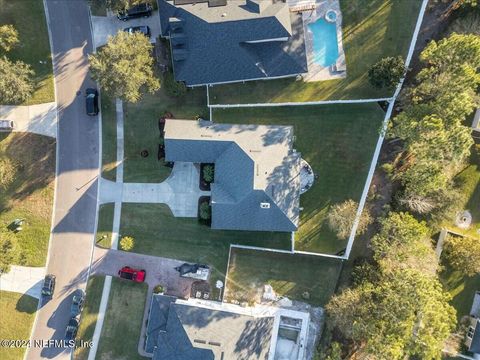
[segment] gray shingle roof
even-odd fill
[[[207,2],[175,6],[171,0],[158,0],[162,35],[171,36],[174,73],[176,81],[183,81],[188,85],[197,85],[247,80],[271,77],[292,76],[308,72],[302,19],[300,14],[290,13],[287,5],[282,2],[275,2],[268,6],[260,13],[251,10],[243,0],[229,1],[226,6],[209,7]],[[251,42],[270,40],[278,40],[256,43]]]
[[[293,128],[288,126],[240,125],[219,124],[203,121],[177,120],[167,119],[165,126],[165,146],[166,160],[203,163],[215,163],[215,178],[211,188],[212,216],[212,229],[270,231],[296,231],[299,222],[300,172],[300,153],[292,151]],[[263,204],[268,204],[266,209]]]
[[[474,333],[469,350],[470,351],[474,353],[479,353],[480,355],[480,319],[477,319],[476,327],[475,328]]]
[[[148,320],[147,331],[156,323],[155,317],[164,312],[163,308],[158,311],[154,309],[168,303],[168,317],[165,330],[157,332],[157,336],[149,348],[145,348],[147,352],[153,353],[153,360],[201,360],[240,359],[244,360],[251,359],[267,359],[269,351],[274,321],[273,317],[255,318],[251,316],[176,303],[171,301],[172,298],[154,294]]]

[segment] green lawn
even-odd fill
[[[124,182],[161,182],[169,176],[171,169],[163,165],[163,161],[157,161],[157,155],[160,135],[158,125],[158,119],[167,112],[171,113],[177,118],[183,118],[192,119],[198,115],[206,116],[208,112],[206,106],[206,96],[204,88],[200,89],[190,90],[184,96],[177,98],[172,98],[167,96],[162,88],[156,95],[146,95],[141,101],[136,104],[124,104],[125,119],[124,132],[125,144],[124,177]],[[150,153],[148,157],[142,158],[140,154],[142,150],[146,150]]]
[[[296,238],[295,249],[300,250],[334,254],[345,248],[347,242],[337,239],[335,235],[326,225],[325,220],[330,205],[350,199],[359,201],[364,186],[378,136],[384,113],[376,103],[352,104],[265,108],[253,108],[218,110],[214,111],[214,122],[251,124],[277,124],[294,126],[295,142],[294,146],[310,164],[318,176],[312,188],[300,197],[300,205],[303,209],[300,219],[300,225]]]
[[[98,312],[100,305],[103,288],[105,277],[103,276],[91,276],[87,284],[85,305],[81,316],[81,320],[76,340],[82,340],[86,342],[92,341],[94,331],[97,319]],[[84,360],[88,359],[89,347],[80,347],[75,350],[75,359],[80,360]]]
[[[463,196],[463,207],[461,208],[468,210],[472,215],[472,226],[466,230],[458,228],[450,222],[443,224],[447,227],[458,233],[469,236],[479,238],[480,240],[480,143],[472,147],[472,153],[469,164],[455,179],[461,188],[460,192]]]
[[[270,284],[278,295],[285,296],[293,300],[303,301],[322,306],[326,304],[334,292],[341,267],[341,260],[315,256],[282,254],[269,252],[238,249],[232,249],[228,275],[226,300],[248,301],[260,300],[264,284]],[[310,298],[303,298],[304,292],[309,292]]]
[[[475,292],[476,291],[480,290],[480,273],[472,277],[468,277],[458,271],[454,271],[448,264],[444,264],[444,269],[439,276],[446,289],[452,296],[451,304],[457,311],[457,317],[458,321],[464,316],[469,314],[473,300]]]
[[[103,326],[96,358],[100,360],[123,360],[146,359],[139,355],[137,349],[139,341],[147,292],[147,284],[143,283],[138,283],[114,277],[112,282],[107,309]]]
[[[29,339],[37,308],[38,300],[30,296],[12,292],[2,291],[0,293],[0,339],[14,339],[25,340]],[[0,347],[0,359],[5,360],[15,360],[23,358],[26,348],[10,348]]]
[[[249,103],[295,101],[307,101],[331,99],[348,99],[386,97],[393,95],[392,91],[374,89],[368,82],[367,74],[370,67],[380,59],[387,56],[406,56],[422,1],[371,0],[341,0],[343,41],[347,64],[347,77],[343,79],[317,82],[309,82],[297,81],[293,78],[286,79],[250,82],[217,86],[213,87],[210,92],[211,103]]]
[[[45,266],[50,230],[51,218],[53,203],[55,169],[55,139],[48,137],[27,133],[12,133],[0,135],[0,225],[5,229],[16,219],[24,219],[23,231],[15,233],[24,257],[19,263],[29,266]]]
[[[213,270],[210,279],[211,284],[215,284],[216,280],[223,280],[226,272],[230,243],[283,249],[290,249],[290,233],[232,231],[214,230],[207,226],[200,224],[196,218],[178,218],[173,216],[169,208],[163,204],[122,204],[122,211],[120,233],[124,236],[133,236],[136,242],[132,252],[165,257],[188,261],[208,264]]]
[[[11,60],[20,60],[32,66],[35,73],[34,81],[36,86],[32,98],[27,101],[27,104],[36,104],[54,101],[54,95],[53,74],[49,41],[43,4],[42,0],[18,0],[16,1],[0,0],[0,24],[12,24],[19,33],[20,44],[9,52],[7,57]]]
[[[113,219],[114,213],[114,203],[109,203],[100,205],[98,216],[98,222],[96,240],[96,245],[102,247],[107,248],[111,248],[112,238]]]
[[[106,94],[102,92],[101,101],[102,129],[102,177],[112,181],[116,181],[117,142],[116,121],[116,116],[115,101]]]

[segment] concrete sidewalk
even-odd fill
[[[46,270],[44,267],[29,267],[12,265],[9,272],[0,276],[0,291],[10,291],[29,295],[38,299],[41,297],[41,290]]]
[[[28,132],[53,137],[57,137],[57,110],[55,102],[26,106],[20,106],[0,105],[0,119],[5,120],[13,120],[15,124],[14,127],[14,132]]]

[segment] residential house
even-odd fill
[[[475,354],[480,354],[480,290],[475,293],[474,299],[470,313],[470,323],[467,331],[465,343],[467,347],[468,351],[469,351]]]
[[[218,124],[203,120],[199,121],[167,119],[164,130],[165,156],[167,162],[215,163],[215,174],[214,181],[211,185],[211,201],[212,213],[211,228],[216,229],[290,232],[297,230],[299,218],[300,178],[300,153],[293,150],[293,126],[240,125]]]
[[[308,71],[302,15],[297,12],[291,12],[287,3],[280,0],[158,0],[159,12],[162,36],[169,39],[175,80],[183,82],[189,87],[205,85],[297,76]]]

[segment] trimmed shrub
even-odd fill
[[[402,77],[404,73],[404,66],[405,66],[403,58],[400,56],[395,57],[387,57],[382,59],[376,63],[369,69],[368,73],[369,81],[374,87],[379,88],[394,88],[398,83]]]
[[[153,293],[157,294],[164,293],[165,290],[163,286],[159,284],[160,285],[156,285],[153,290]]]
[[[209,221],[211,218],[211,208],[208,202],[204,202],[200,204],[199,209],[199,215],[200,219],[207,221]]]
[[[214,178],[214,165],[209,164],[203,166],[203,172],[202,170],[203,180],[208,183],[209,183],[213,182]]]
[[[129,236],[125,236],[121,238],[120,243],[120,248],[125,251],[130,251],[133,249],[134,245],[134,238]]]

